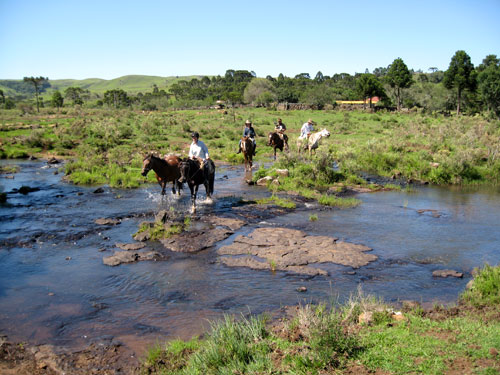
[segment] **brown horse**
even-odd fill
[[[283,135],[283,139],[280,137],[278,133],[274,132],[270,132],[268,136],[268,141],[267,145],[273,147],[274,151],[274,160],[276,160],[276,149],[283,151],[284,146],[286,151],[288,148],[288,137],[285,135]]]
[[[254,145],[252,139],[251,139],[247,136],[241,138],[241,149],[244,157],[245,163],[245,169],[246,171],[250,171],[252,169],[254,149]]]
[[[177,185],[177,194],[180,195],[180,191],[182,188],[182,184],[179,180],[181,175],[179,166],[181,159],[174,155],[168,155],[163,159],[156,156],[151,153],[145,157],[143,161],[142,176],[146,176],[151,169],[155,172],[157,180],[162,189],[161,194],[164,195],[166,194],[165,190],[167,182],[171,181],[173,183],[172,188],[172,193],[175,194]]]

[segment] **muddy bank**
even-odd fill
[[[140,361],[134,353],[119,343],[111,339],[104,339],[77,350],[49,345],[34,345],[10,342],[6,336],[0,336],[0,374],[5,375],[99,375],[132,374],[138,374]]]

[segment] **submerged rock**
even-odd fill
[[[119,265],[123,263],[130,263],[138,261],[149,260],[156,260],[161,258],[161,253],[160,255],[158,252],[152,251],[134,252],[132,251],[116,251],[112,256],[104,257],[103,260],[103,264],[110,266],[115,266]]]
[[[121,221],[117,219],[105,218],[100,218],[95,220],[95,223],[99,225],[117,225],[121,223]]]
[[[326,271],[309,265],[329,262],[358,268],[378,259],[374,254],[365,254],[372,249],[365,246],[339,241],[335,238],[326,236],[308,236],[305,232],[284,228],[259,228],[247,236],[238,236],[231,245],[221,247],[217,252],[221,256],[220,261],[229,266],[248,267],[254,269],[265,269],[282,271],[313,276],[318,275],[327,275]]]
[[[233,232],[222,228],[215,228],[206,230],[182,232],[181,234],[175,235],[167,239],[161,240],[164,247],[172,251],[179,252],[192,253],[197,252],[212,246],[216,243],[225,239],[230,236]]]
[[[435,277],[444,277],[442,278],[451,277],[461,278],[463,277],[463,273],[453,270],[435,270],[437,271],[433,271],[432,276]]]

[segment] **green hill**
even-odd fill
[[[167,90],[172,84],[180,80],[190,80],[194,78],[200,78],[203,76],[186,76],[168,77],[137,75],[129,75],[109,80],[94,78],[79,80],[71,79],[49,80],[50,86],[41,96],[51,95],[54,91],[58,90],[62,92],[69,87],[78,87],[88,90],[93,93],[102,94],[108,90],[121,89],[130,94],[144,93],[152,91],[154,84],[160,89]],[[6,96],[31,95],[34,91],[31,85],[20,80],[0,80],[0,88]]]

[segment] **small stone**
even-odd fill
[[[48,296],[53,296],[56,294],[52,292],[50,292],[49,291]]]
[[[95,194],[99,194],[104,192],[104,189],[100,187],[101,188],[97,188],[96,191],[95,189],[93,193]]]
[[[71,260],[72,258],[69,256],[65,258],[67,261]]]
[[[78,192],[77,195],[80,196],[84,194],[83,192]]]
[[[392,319],[396,321],[402,321],[406,320],[405,316],[399,311],[395,312],[394,311],[391,315]]]
[[[358,318],[358,322],[359,324],[363,324],[370,325],[373,321],[373,313],[371,312],[364,312],[360,314]]]
[[[296,291],[301,292],[307,292],[307,288],[304,286],[302,286],[296,289],[298,290]]]
[[[258,180],[257,180],[256,184],[260,186],[267,186],[268,183],[274,179],[270,176],[266,176],[262,178],[261,178]]]

